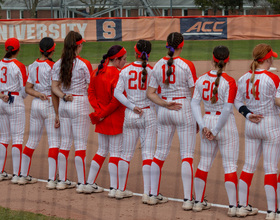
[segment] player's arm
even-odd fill
[[[200,102],[202,101],[195,98],[194,97],[191,101],[191,107],[193,115],[201,130],[206,127],[205,126],[204,121],[201,113],[201,109]]]
[[[168,102],[160,98],[157,93],[157,88],[154,88],[149,86],[147,90],[147,96],[150,100],[156,104],[169,109],[170,110],[175,110],[177,111],[181,109],[182,108],[182,104],[180,103],[172,102]]]
[[[55,116],[55,128],[59,128],[60,126],[59,114],[58,110],[59,106],[59,97],[55,95],[53,91],[51,93],[53,108],[54,106]]]
[[[53,80],[52,83],[52,87],[51,85],[52,91],[56,96],[57,96],[62,99],[66,102],[68,101],[72,101],[73,99],[72,95],[71,94],[69,95],[65,95],[67,94],[63,93],[60,87],[61,84],[60,81]]]
[[[96,93],[94,83],[94,78],[95,72],[93,72],[91,73],[90,82],[88,88],[88,97],[90,105],[92,106],[95,112],[99,112],[100,110],[96,97]]]
[[[27,82],[25,88],[25,92],[30,95],[34,97],[40,98],[42,100],[49,100],[49,99],[46,95],[39,92],[33,89],[35,88],[33,88],[34,86],[35,85],[29,82]]]

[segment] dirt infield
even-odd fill
[[[75,189],[60,191],[50,191],[45,188],[45,183],[40,182],[36,184],[23,186],[14,185],[6,181],[0,182],[1,189],[0,206],[6,207],[16,210],[23,210],[53,216],[75,219],[96,219],[100,220],[111,219],[133,219],[142,220],[153,219],[157,220],[182,219],[227,219],[227,209],[213,207],[208,211],[204,211],[200,213],[188,212],[181,210],[182,202],[170,201],[165,204],[153,206],[145,205],[141,203],[141,197],[137,196],[119,201],[107,198],[107,192],[96,194],[85,195],[76,193]],[[179,152],[178,137],[175,133],[170,153],[163,167],[161,186],[160,192],[165,196],[179,199],[183,199],[183,190],[181,178],[181,161]],[[207,200],[212,203],[227,205],[227,197],[224,185],[224,173],[222,165],[221,155],[218,152],[217,156],[209,173],[206,191]],[[46,132],[44,131],[42,140],[34,153],[30,173],[34,177],[46,180],[48,177],[48,148]],[[261,158],[254,176],[250,192],[249,203],[261,210],[266,210],[266,200],[264,188],[264,176]],[[139,143],[134,156],[131,162],[131,165],[127,188],[136,193],[143,193],[142,173],[141,150]],[[244,118],[234,109],[240,140],[240,150],[238,164],[238,177],[244,163]],[[251,61],[231,61],[228,66],[226,72],[237,80],[243,74],[248,70]],[[88,173],[92,157],[97,150],[97,135],[94,131],[94,126],[90,126],[90,136],[88,142],[86,173]],[[96,182],[107,189],[109,188],[108,160],[107,157]],[[76,172],[74,164],[74,148],[72,147],[69,157],[68,170],[68,178],[73,181],[77,180]],[[27,141],[29,128],[29,117],[32,97],[25,98],[26,112],[26,123],[24,145]],[[211,69],[211,62],[197,61],[194,63],[197,69],[198,76]],[[199,135],[197,135],[197,140],[194,161],[194,172],[196,169],[199,161],[200,149]],[[11,147],[9,144],[6,171],[12,174]],[[245,219],[264,219],[265,215],[259,214],[254,217],[248,217]],[[275,61],[274,66],[280,68],[280,61]],[[279,74],[278,70],[273,72]]]

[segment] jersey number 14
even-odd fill
[[[259,85],[260,81],[258,78],[254,84],[255,86],[255,100],[260,100],[259,95],[260,94],[259,89]],[[246,84],[246,99],[250,99],[249,93],[249,89],[250,79],[247,79]],[[253,94],[252,89],[251,90],[251,94]]]

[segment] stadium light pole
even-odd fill
[[[51,18],[53,18],[53,0],[51,0]]]
[[[170,0],[170,16],[172,16],[172,0]]]

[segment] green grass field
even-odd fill
[[[188,59],[192,61],[199,60],[212,60],[212,51],[215,46],[219,45],[223,45],[227,46],[230,50],[230,59],[251,59],[251,54],[254,46],[260,43],[266,43],[271,45],[274,51],[280,53],[280,40],[242,40],[236,41],[232,40],[212,41],[185,41],[185,43],[181,57]],[[80,55],[84,58],[89,60],[92,63],[99,63],[103,56],[112,45],[118,44],[123,46],[127,49],[128,53],[128,62],[134,61],[134,49],[135,41],[130,41],[128,42],[86,42]],[[31,64],[34,60],[40,56],[40,53],[38,48],[38,44],[22,44],[20,53],[17,59],[27,65]],[[156,61],[163,57],[166,53],[167,49],[165,47],[166,41],[152,41],[152,50],[149,61]],[[56,51],[53,58],[55,61],[60,58],[63,45],[63,43],[57,43]],[[2,58],[5,52],[3,43],[0,47],[0,57]]]
[[[41,214],[36,214],[29,212],[18,211],[14,211],[9,209],[0,207],[0,219],[5,220],[64,220],[61,218],[54,218],[56,217],[45,216]]]

